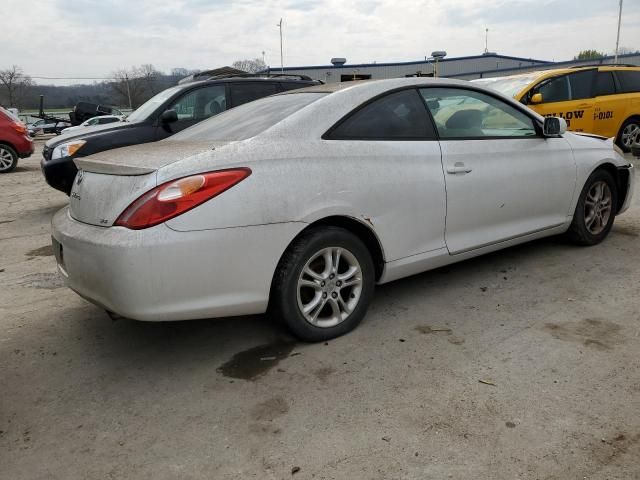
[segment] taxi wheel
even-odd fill
[[[621,128],[617,138],[617,145],[625,152],[630,152],[634,142],[640,143],[640,118],[635,117],[625,121]]]

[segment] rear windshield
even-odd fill
[[[283,120],[290,115],[326,95],[326,93],[295,93],[266,97],[237,107],[210,118],[172,136],[169,140],[216,141],[234,141],[247,139],[257,135]]]

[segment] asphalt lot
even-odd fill
[[[147,323],[112,319],[62,285],[50,246],[50,217],[66,203],[66,196],[47,187],[39,171],[38,152],[9,175],[0,175],[0,477],[8,479],[246,479],[585,479],[640,479],[640,199],[617,221],[608,240],[593,248],[577,248],[555,239],[532,243],[379,287],[368,317],[355,332],[325,344],[297,344],[277,325],[263,316],[187,322]]]

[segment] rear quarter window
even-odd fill
[[[640,71],[616,71],[616,75],[619,81],[621,89],[621,93],[631,93],[640,92]]]

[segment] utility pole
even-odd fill
[[[619,14],[617,30],[617,37],[616,42],[615,53],[614,64],[617,64],[618,60],[619,43],[621,24],[621,19],[623,0],[620,0],[619,5]]]
[[[275,25],[279,27],[280,35],[280,46],[281,66],[281,73],[285,72],[284,71],[283,66],[283,46],[282,31],[282,27],[283,21],[281,17],[279,24]]]
[[[125,78],[127,89],[128,101],[130,110],[133,110],[132,105],[130,90],[128,74],[125,73]]]
[[[265,58],[265,52],[263,49],[262,54],[262,60],[265,65],[266,65]]]

